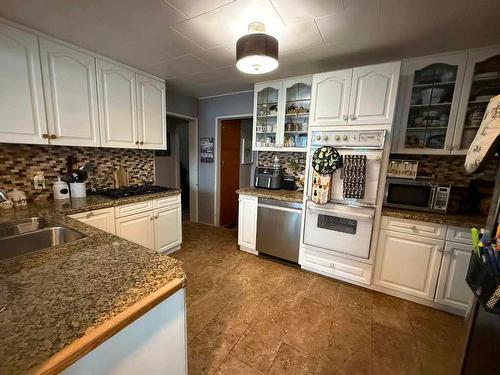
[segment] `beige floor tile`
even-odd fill
[[[257,370],[256,370],[235,358],[229,355],[224,361],[216,372],[215,375],[262,375],[263,373]]]
[[[314,276],[311,281],[305,294],[305,297],[316,302],[332,307],[334,307],[337,303],[339,294],[340,284],[334,280],[324,278],[318,276]]]
[[[373,374],[379,375],[413,375],[422,374],[420,361],[418,352],[414,337],[397,329],[389,328],[375,323],[373,331]]]
[[[383,325],[390,328],[395,328],[407,333],[412,334],[412,327],[408,311],[409,307],[407,301],[380,293],[374,293],[372,310],[374,323]]]
[[[306,353],[283,342],[280,347],[269,373],[271,375],[331,375],[336,373],[336,366],[326,361],[321,361],[320,359],[310,356]]]
[[[250,325],[233,349],[230,353],[235,357],[254,368],[266,373],[270,368],[285,334],[290,316],[286,313],[277,310],[256,318]]]
[[[297,313],[292,315],[290,321],[284,340],[284,342],[302,350],[311,355],[317,355],[320,353],[325,353],[329,347],[329,334],[333,319],[333,309],[329,307],[307,299],[304,299]]]

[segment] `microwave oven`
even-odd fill
[[[384,205],[390,207],[445,213],[446,212],[451,189],[451,185],[445,185],[435,184],[428,182],[412,180],[407,180],[395,178],[388,178],[386,182],[384,201]]]

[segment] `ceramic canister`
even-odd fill
[[[79,198],[86,197],[86,186],[85,182],[81,182],[83,183],[70,183],[70,187],[71,197],[74,198]]]

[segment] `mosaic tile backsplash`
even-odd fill
[[[306,153],[296,152],[281,152],[263,151],[258,153],[258,166],[271,166],[273,162],[274,156],[278,156],[281,162],[285,169],[285,175],[293,175],[297,178],[305,173],[306,163]]]
[[[487,168],[481,173],[471,175],[466,173],[464,169],[465,156],[417,155],[403,155],[391,154],[391,159],[401,159],[416,160],[419,162],[418,167],[418,172],[417,177],[428,177],[433,176],[432,180],[438,183],[448,184],[459,187],[467,187],[472,180],[477,179],[490,181],[494,181],[496,175],[498,164],[495,160],[491,160]]]
[[[52,197],[52,184],[61,173],[61,170],[66,171],[66,158],[71,155],[77,159],[77,167],[86,162],[92,162],[96,168],[90,173],[87,182],[87,189],[92,188],[101,189],[114,187],[114,172],[121,164],[129,172],[131,184],[140,184],[154,179],[154,152],[150,150],[118,149],[112,148],[74,147],[60,146],[34,145],[0,144],[0,188],[7,191],[16,188],[25,192],[29,198],[38,194],[33,185],[33,177],[40,171],[44,172],[46,187],[42,195],[46,197]]]

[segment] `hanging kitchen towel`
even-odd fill
[[[497,95],[490,100],[484,115],[482,122],[470,147],[467,153],[464,166],[467,173],[477,173],[484,169],[491,155],[496,152],[500,144],[500,95]]]
[[[332,173],[336,171],[342,164],[342,158],[335,148],[328,146],[323,146],[316,150],[312,157],[312,165],[313,169],[311,198],[314,203],[323,204],[329,202],[331,196],[332,182]]]
[[[345,155],[343,163],[343,198],[357,198],[359,199],[364,198],[365,194],[366,176],[366,155]]]

